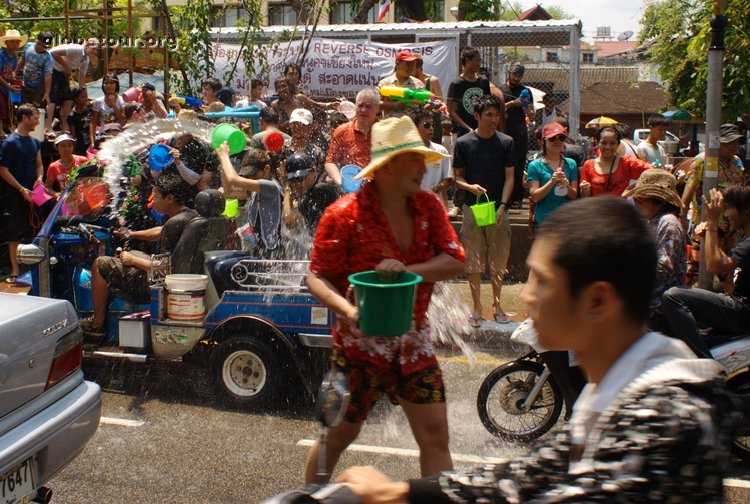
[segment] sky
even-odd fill
[[[552,0],[545,2],[538,0],[534,1],[522,0],[522,4],[526,9],[539,2],[542,6],[551,5],[557,5],[582,21],[584,39],[591,40],[595,34],[597,26],[611,26],[611,32],[613,37],[628,30],[633,30],[636,34],[639,30],[639,20],[645,6],[645,0]]]

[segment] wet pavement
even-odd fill
[[[86,376],[101,384],[104,390],[103,422],[98,431],[81,455],[49,484],[54,493],[53,503],[130,503],[134,502],[255,503],[277,492],[302,487],[302,473],[309,444],[317,434],[313,408],[309,400],[291,391],[288,403],[262,411],[239,411],[222,407],[213,394],[210,378],[203,369],[174,362],[145,365],[104,361],[89,362],[85,366]],[[494,367],[511,358],[513,352],[500,350],[475,352],[469,356],[444,348],[440,357],[447,383],[451,448],[457,468],[467,468],[488,457],[511,457],[524,451],[523,447],[505,444],[489,434],[480,423],[476,410],[476,394],[482,380]],[[343,455],[340,466],[372,464],[395,479],[418,477],[416,447],[400,409],[381,402],[366,425],[356,447]],[[750,502],[750,490],[733,487],[729,489],[727,503]],[[738,463],[731,478],[747,480],[750,466]]]

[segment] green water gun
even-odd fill
[[[384,86],[380,88],[380,95],[394,100],[409,104],[416,104],[423,105],[430,100],[435,98],[434,94],[428,90],[422,89],[415,90],[392,86]]]

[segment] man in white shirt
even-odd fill
[[[262,80],[258,79],[252,79],[251,82],[250,94],[248,98],[244,98],[237,101],[235,105],[236,109],[252,106],[256,106],[260,111],[267,107],[266,103],[262,101],[262,96],[264,88],[264,84]]]
[[[453,184],[452,161],[446,148],[441,145],[431,141],[434,125],[432,113],[424,108],[416,108],[408,111],[407,115],[412,119],[422,139],[427,147],[446,156],[438,162],[427,165],[427,170],[422,179],[421,187],[423,189],[435,192],[441,199],[444,205],[448,205],[447,189]]]
[[[73,103],[70,86],[70,81],[72,74],[76,70],[79,87],[85,87],[86,79],[90,62],[90,58],[98,54],[100,47],[99,40],[95,38],[89,38],[82,44],[65,44],[54,47],[49,51],[53,58],[53,67],[52,84],[50,96],[50,101],[47,105],[47,122],[51,124],[56,106],[60,105],[61,130],[69,131],[67,119],[72,109]]]
[[[528,259],[530,274],[523,296],[536,329],[540,345],[551,350],[572,350],[590,381],[576,403],[570,424],[525,457],[464,472],[444,472],[437,476],[400,483],[392,482],[373,468],[350,468],[339,477],[368,503],[401,502],[419,503],[480,502],[722,502],[723,477],[728,465],[729,426],[736,423],[741,415],[724,387],[716,361],[696,358],[682,341],[646,331],[645,325],[656,268],[656,248],[647,224],[635,208],[619,197],[604,196],[573,201],[554,212],[539,228]]]
[[[657,114],[648,117],[649,133],[647,138],[637,146],[636,151],[639,158],[652,164],[657,165],[662,168],[665,168],[666,161],[664,153],[657,142],[665,139],[667,129],[670,123],[668,119],[661,115]]]

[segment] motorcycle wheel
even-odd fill
[[[743,372],[727,381],[727,387],[731,390],[739,395],[746,401],[750,399],[750,373]],[[731,447],[731,451],[738,457],[747,462],[750,462],[750,435],[739,435],[733,441]]]
[[[282,382],[278,362],[273,359],[274,354],[264,342],[241,337],[233,337],[223,342],[213,353],[211,357],[211,367],[216,389],[226,400],[236,405],[265,404],[276,394],[278,386]]]
[[[536,439],[550,430],[556,423],[560,415],[564,400],[561,392],[551,375],[543,386],[536,400],[526,412],[521,409],[522,404],[545,369],[540,363],[527,361],[515,361],[496,368],[486,377],[479,390],[477,401],[478,413],[483,424],[490,433],[504,440],[529,442]]]

